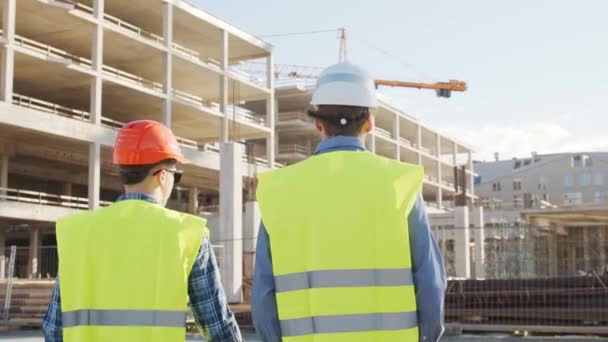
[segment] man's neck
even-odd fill
[[[158,190],[154,190],[144,189],[143,187],[133,186],[126,186],[125,189],[125,193],[126,195],[133,194],[141,194],[149,197],[155,199],[158,204],[162,203],[161,197],[162,199],[162,197],[159,191]]]

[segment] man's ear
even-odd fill
[[[372,131],[373,127],[372,117],[370,113],[368,111],[363,128],[364,133],[369,133]]]
[[[315,119],[315,126],[318,131],[323,134],[324,134],[325,129],[320,119]]]

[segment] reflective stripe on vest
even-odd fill
[[[405,268],[400,269],[380,269],[358,270],[331,270],[304,272],[282,275],[275,277],[276,292],[283,292],[307,289],[335,287],[353,287],[376,286],[412,286],[413,282],[411,269]]]
[[[371,314],[347,315],[341,315],[318,317],[310,317],[298,319],[282,320],[280,324],[283,337],[289,337],[314,334],[357,332],[380,330],[401,330],[415,328],[417,325],[417,312]]]
[[[383,158],[367,152],[339,151],[316,156],[288,167],[260,174],[257,195],[264,223],[269,237],[279,317],[283,341],[305,342],[400,341],[411,342],[418,341],[416,302],[412,276],[407,217],[422,186],[423,168]]]
[[[142,310],[79,310],[75,311],[62,312],[62,319],[63,327],[67,328],[79,326],[136,326],[159,327],[184,327],[186,320],[186,311],[180,311]]]
[[[138,200],[125,200],[108,207],[63,218],[57,222],[57,233],[62,314],[64,326],[63,333],[65,342],[121,342],[144,341],[152,342],[185,341],[185,320],[188,298],[188,277],[200,248],[204,233],[208,234],[203,219],[190,215],[169,210],[157,205]]]

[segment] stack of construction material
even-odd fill
[[[15,328],[40,328],[42,325],[42,321],[48,307],[51,297],[54,285],[54,281],[21,281],[13,283],[12,294],[10,301],[10,306],[8,314],[8,326]],[[6,285],[6,281],[0,284],[0,310],[4,308]]]
[[[608,326],[608,276],[600,276],[596,274],[586,276],[562,278],[532,279],[478,280],[454,280],[449,282],[446,298],[446,321],[470,324],[495,325],[532,325],[555,326]]]

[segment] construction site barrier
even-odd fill
[[[445,319],[447,323],[454,324],[473,331],[514,331],[526,326],[526,330],[541,332],[586,333],[608,334],[608,226],[591,225],[571,227],[512,226],[476,228],[437,227],[433,229],[445,261],[447,274],[450,278],[445,301]]]

